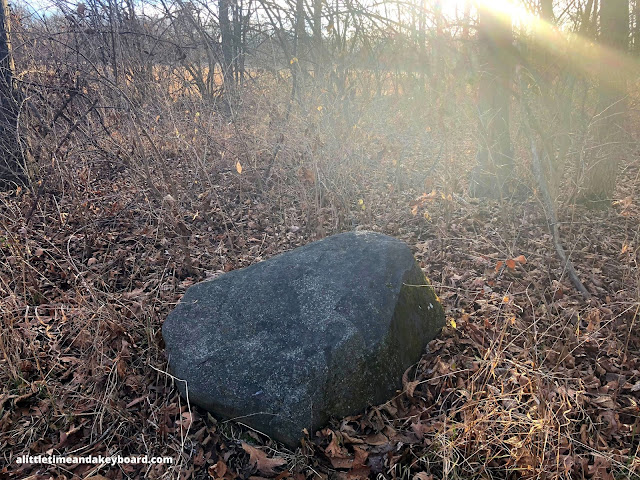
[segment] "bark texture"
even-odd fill
[[[596,134],[596,143],[598,147],[593,150],[593,155],[585,162],[585,174],[584,189],[580,199],[594,206],[605,206],[609,205],[614,193],[619,162],[623,151],[622,145],[625,139],[624,129],[627,82],[625,65],[628,48],[629,26],[629,0],[608,0],[600,4],[600,42],[603,48],[600,76],[600,89],[598,107],[598,128]]]
[[[18,93],[15,87],[14,70],[15,70],[11,48],[10,21],[10,13],[7,0],[0,0],[0,189],[6,190],[13,189],[17,185],[26,185],[26,174],[24,170],[24,159],[22,154],[18,137],[18,121],[19,103]]]
[[[479,15],[478,34],[480,65],[481,69],[477,104],[479,120],[479,133],[480,143],[477,155],[477,165],[474,169],[470,181],[470,192],[472,196],[489,197],[501,196],[511,176],[513,168],[513,155],[509,129],[509,107],[511,95],[510,85],[514,61],[511,18],[507,15],[479,5],[478,11]]]

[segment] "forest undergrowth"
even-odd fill
[[[592,210],[560,201],[558,211],[564,245],[592,299],[586,303],[573,287],[555,254],[544,211],[528,173],[526,150],[519,150],[520,177],[530,195],[492,200],[469,198],[467,177],[475,162],[474,119],[461,107],[436,116],[413,98],[390,95],[364,105],[329,104],[322,95],[287,115],[286,92],[245,95],[245,106],[230,117],[194,100],[141,110],[134,114],[104,114],[90,136],[78,128],[53,147],[31,141],[41,157],[40,184],[2,196],[0,242],[0,383],[0,474],[19,479],[234,478],[346,478],[459,479],[482,478],[604,479],[635,478],[640,474],[640,340],[638,336],[640,219],[638,200],[640,165],[637,150],[624,159],[615,197],[607,210]],[[402,376],[402,388],[390,402],[333,422],[321,431],[311,432],[295,452],[236,422],[217,419],[180,399],[166,368],[160,329],[164,319],[190,285],[324,237],[353,229],[373,230],[398,237],[409,244],[445,306],[447,325],[419,362]],[[144,455],[173,457],[173,465],[18,465],[17,456],[47,453],[67,455]],[[92,112],[85,120],[98,123]]]

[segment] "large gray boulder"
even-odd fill
[[[294,447],[306,428],[310,433],[320,428],[333,416],[339,418],[362,411],[366,406],[386,402],[400,386],[403,372],[420,358],[428,342],[438,334],[445,321],[442,307],[406,244],[389,236],[368,232],[350,232],[329,237],[253,265],[192,286],[166,320],[162,328],[172,373],[179,379],[178,386],[183,397],[187,388],[190,402],[227,418],[234,418]]]

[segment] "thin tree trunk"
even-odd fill
[[[540,15],[542,19],[552,24],[554,19],[553,6],[553,0],[540,0]]]
[[[222,70],[225,95],[233,89],[233,81],[234,77],[233,72],[233,34],[229,14],[230,0],[220,0],[219,5],[219,21],[221,33],[221,45],[223,57],[223,61]]]
[[[598,129],[596,133],[597,148],[585,164],[585,175],[584,190],[580,196],[580,200],[597,207],[608,206],[613,196],[620,157],[623,152],[624,133],[627,81],[623,64],[616,67],[609,66],[600,72],[600,88],[598,106]],[[625,55],[628,51],[629,21],[629,0],[608,0],[600,4],[600,43],[610,51],[606,54],[613,62],[625,62]]]
[[[18,136],[18,130],[17,123],[19,106],[18,101],[18,93],[15,86],[14,73],[15,69],[11,47],[10,20],[10,13],[7,0],[0,0],[0,188],[4,190],[11,189],[18,185],[26,185],[26,175],[23,167],[24,163],[24,158],[21,152]]]
[[[316,80],[320,79],[322,76],[322,69],[324,62],[322,31],[322,0],[313,0],[313,41],[315,52],[315,63],[314,76]]]
[[[634,6],[633,10],[634,18],[633,28],[632,35],[633,53],[636,57],[640,55],[640,0],[635,0],[633,4]]]
[[[477,165],[472,173],[470,185],[470,193],[475,196],[495,197],[504,194],[503,190],[512,175],[513,159],[509,128],[509,108],[511,93],[510,83],[514,56],[512,50],[512,31],[511,18],[506,14],[499,13],[489,8],[479,6],[478,37],[480,53],[480,76],[477,106],[479,118],[479,129],[480,145],[477,154]]]

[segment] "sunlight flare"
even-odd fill
[[[629,55],[585,37],[577,33],[565,30],[561,27],[554,25],[527,10],[521,3],[507,0],[476,0],[475,5],[477,9],[492,12],[502,21],[511,22],[513,26],[534,39],[532,46],[539,48],[551,55],[550,61],[574,68],[605,82],[613,75],[631,80],[635,80],[640,74],[640,64],[637,59]],[[450,5],[465,3],[452,0],[445,3]]]

